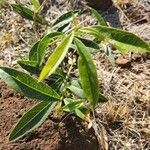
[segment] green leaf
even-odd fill
[[[77,11],[71,11],[69,12],[68,12],[64,14],[57,19],[52,26],[52,27],[56,29],[57,28],[59,28],[71,22],[71,20],[72,22],[74,18],[78,15]]]
[[[86,115],[90,113],[89,109],[86,108],[86,107],[82,107],[78,109],[77,110],[76,108],[74,113],[79,117],[82,119],[85,119]]]
[[[43,37],[38,45],[38,62],[41,66],[41,64],[43,60],[44,54],[45,56],[45,52],[47,49],[48,45],[49,45],[56,39],[61,36],[62,36],[62,33],[58,32],[54,32],[52,33],[51,33]]]
[[[71,85],[67,87],[71,92],[80,98],[85,98],[85,96],[84,91],[80,88],[73,85]]]
[[[80,39],[81,38],[75,37],[82,41],[83,44],[87,47],[87,49],[92,54],[99,52],[101,50],[100,47],[98,46],[98,44],[95,42],[90,40],[84,39],[83,38]],[[70,46],[72,49],[76,50],[76,46],[72,43],[71,46]],[[89,41],[89,43],[87,43]],[[100,48],[98,49],[98,47]],[[91,42],[90,41],[91,41]],[[96,45],[95,45],[96,44]],[[97,45],[97,46],[96,45]],[[98,47],[97,47],[98,46]]]
[[[65,98],[67,99],[64,99],[65,106],[61,107],[61,109],[67,112],[74,112],[75,110],[76,109],[77,109],[83,106],[83,101],[81,100],[77,100],[71,99]]]
[[[86,115],[90,113],[89,109],[87,109],[84,105],[83,107],[83,102],[80,100],[70,99],[72,98],[65,98],[64,100],[65,106],[63,107],[67,106],[67,108],[69,104],[70,105],[72,106],[69,106],[73,108],[71,109],[66,108],[68,109],[67,112],[72,112],[76,114],[74,115],[76,115],[82,119],[84,119]],[[71,105],[75,102],[77,102],[76,105],[75,103],[76,108],[73,106]],[[80,101],[81,101],[81,103],[80,105],[80,102],[78,103],[77,101]]]
[[[98,50],[100,49],[99,45],[95,42],[90,40],[78,37],[77,37],[86,47]]]
[[[71,23],[67,23],[69,24],[66,24],[56,30],[59,32],[65,33],[68,29],[69,30]]]
[[[79,53],[78,66],[80,76],[81,80],[81,84],[84,91],[86,97],[93,107],[97,104],[99,97],[99,91],[98,80],[96,68],[92,60],[92,58],[90,54],[85,46],[80,40],[76,39],[75,40],[75,44],[77,47]]]
[[[78,78],[73,78],[71,81],[71,85],[75,86],[79,88],[81,88],[81,86],[79,82],[80,82]]]
[[[32,61],[37,61],[38,59],[36,58],[38,58],[37,54],[38,46],[40,41],[39,41],[35,43],[30,50],[29,55],[29,60]]]
[[[84,119],[85,118],[85,114],[83,113],[82,112],[80,109],[75,109],[75,112],[74,112],[79,118]]]
[[[11,5],[15,11],[19,14],[24,18],[25,18],[29,20],[31,20],[44,25],[48,23],[41,17],[37,15],[34,15],[34,12],[28,8],[23,6],[22,4],[11,4]]]
[[[56,101],[60,99],[60,96],[49,86],[43,83],[38,83],[38,81],[27,74],[10,68],[4,67],[0,67],[0,78],[4,81],[12,88],[18,92],[19,92],[25,96],[31,98],[39,100],[48,101]]]
[[[78,101],[77,99],[76,101],[69,103],[69,104],[62,107],[63,111],[69,112],[73,112],[76,110],[74,109],[80,108],[83,104],[84,103],[80,100]]]
[[[97,42],[99,40],[100,41],[104,41],[105,40],[105,36],[104,36],[99,32],[97,30],[90,26],[91,27],[83,27],[78,30],[78,32],[82,32],[83,34],[87,34],[91,35],[95,37],[94,41],[95,43],[95,39]]]
[[[92,8],[91,9],[92,13],[94,14],[97,19],[99,24],[105,26],[107,26],[107,24],[104,19],[99,13],[99,12]]]
[[[36,128],[40,126],[46,119],[53,109],[55,107],[56,103],[57,102],[42,102],[38,104],[28,111],[19,121],[14,128],[9,137],[10,142],[11,141],[14,141],[21,138],[22,137],[32,131]]]
[[[40,68],[38,67],[38,63],[35,61],[27,61],[21,60],[17,62],[19,63],[18,64],[24,69],[29,72],[34,74],[38,74],[40,72]]]
[[[60,64],[66,55],[67,52],[72,42],[74,37],[74,33],[71,34],[64,38],[60,45],[58,46],[49,58],[46,64],[42,70],[41,75],[40,73],[39,81],[41,81],[52,74],[57,68]]]
[[[39,0],[30,0],[34,7],[34,10],[37,11],[39,10],[40,6]]]
[[[146,52],[150,51],[150,46],[140,38],[135,35],[132,33],[118,29],[113,28],[109,27],[101,26],[95,26],[91,28],[94,29],[98,32],[103,36],[104,36],[107,41],[115,46],[120,50],[121,48],[122,52],[126,52],[130,51],[135,52]]]

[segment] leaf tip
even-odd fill
[[[17,140],[13,135],[12,133],[13,131],[9,134],[8,139],[9,141],[13,142]]]

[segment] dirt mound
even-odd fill
[[[85,124],[82,124],[81,120],[73,116],[68,116],[65,120],[63,115],[62,118],[54,118],[50,116],[44,124],[34,132],[27,136],[23,139],[19,141],[13,143],[8,141],[8,136],[12,127],[16,122],[20,117],[21,119],[22,114],[31,107],[31,105],[35,104],[35,101],[26,99],[27,98],[22,97],[14,92],[8,88],[4,82],[0,81],[0,117],[1,115],[0,124],[0,150],[78,150],[97,150],[98,148],[98,143],[93,130],[87,130],[84,125]]]

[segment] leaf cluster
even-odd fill
[[[35,43],[29,51],[29,55],[28,60],[21,60],[17,63],[27,72],[5,67],[0,67],[0,78],[6,82],[13,89],[25,96],[34,99],[39,100],[39,103],[27,112],[18,122],[11,133],[9,139],[11,140],[15,140],[19,139],[39,126],[43,123],[50,113],[54,110],[58,113],[62,111],[72,113],[84,120],[96,106],[98,102],[103,102],[108,99],[100,92],[98,78],[96,68],[92,58],[92,54],[101,50],[100,47],[102,48],[112,63],[114,63],[114,59],[112,55],[111,50],[108,46],[108,44],[112,44],[119,50],[122,52],[134,51],[132,52],[145,52],[150,51],[149,45],[135,35],[129,32],[114,28],[108,27],[102,16],[95,10],[91,9],[98,21],[98,25],[85,27],[78,24],[77,15],[78,17],[78,11],[71,11],[64,14],[57,19],[52,26],[52,32],[45,35]],[[32,10],[20,4],[12,4],[13,9],[23,17],[29,20],[42,24],[47,24],[44,19]],[[71,58],[67,58],[71,60],[67,73],[63,67],[62,63],[70,50],[72,53],[77,52],[77,60],[75,61]],[[32,0],[36,12],[40,7],[40,3]],[[77,69],[79,73],[71,77],[71,71]],[[89,35],[90,39],[84,38]],[[74,64],[76,68],[73,67]],[[48,52],[52,51],[52,53]]]

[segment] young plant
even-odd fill
[[[91,53],[100,51],[101,46],[107,50],[108,57],[111,51],[107,48],[107,44],[111,44],[113,45],[122,52],[126,52],[130,51],[135,52],[150,52],[150,46],[134,34],[107,26],[107,25],[103,18],[94,10],[92,10],[93,14],[97,17],[100,25],[84,27],[78,24],[77,18],[78,12],[76,11],[71,11],[64,14],[56,20],[52,27],[52,32],[45,35],[33,45],[29,52],[29,56],[28,60],[21,60],[17,62],[23,69],[29,72],[29,73],[6,67],[0,67],[0,78],[6,82],[13,89],[25,96],[34,99],[39,100],[39,103],[27,112],[19,121],[13,129],[8,139],[12,141],[19,139],[36,128],[41,125],[52,111],[58,114],[62,111],[72,113],[84,120],[90,120],[89,116],[96,106],[98,102],[103,102],[107,100],[100,91],[99,86],[96,68],[92,59]],[[44,19],[37,15],[35,19],[33,16],[34,14],[32,10],[20,4],[12,4],[13,9],[19,13],[22,16],[27,19],[41,23]],[[74,73],[72,76],[72,71],[76,70],[77,69],[79,73]],[[76,59],[73,58],[74,54],[76,55]],[[68,56],[68,52],[73,55]],[[90,39],[85,38],[89,35]],[[66,63],[65,58],[69,61]],[[66,69],[64,66],[65,62]]]

